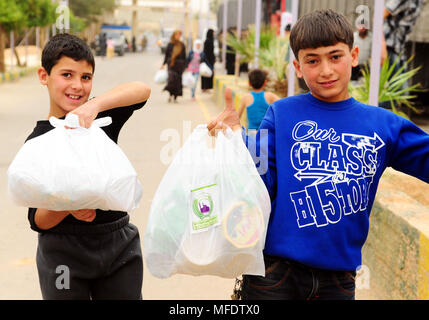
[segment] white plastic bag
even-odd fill
[[[42,135],[27,141],[18,152],[8,169],[8,187],[9,195],[16,204],[21,206],[47,209],[56,211],[86,209],[118,210],[127,212],[137,208],[142,195],[142,188],[136,172],[124,153],[100,128],[111,123],[111,117],[96,119],[88,130],[79,126],[78,116],[69,113],[64,121],[52,117],[48,120],[55,128]],[[76,129],[65,129],[66,126]]]
[[[199,71],[201,76],[206,77],[211,77],[213,74],[213,72],[208,65],[204,62],[200,64],[200,68]]]
[[[168,72],[166,70],[162,69],[161,69],[157,71],[154,77],[154,79],[155,83],[162,84],[167,82],[168,78]]]
[[[202,125],[196,128],[184,145],[177,153],[173,161],[167,170],[157,190],[152,203],[147,227],[144,239],[144,257],[149,270],[155,277],[166,278],[176,273],[196,275],[215,275],[227,278],[234,278],[242,274],[266,275],[262,252],[265,244],[266,229],[271,208],[268,192],[242,139],[241,132],[228,131],[226,135],[220,132],[216,138],[210,137],[206,126]]]
[[[195,83],[195,78],[192,74],[191,72],[187,71],[182,74],[182,84],[183,86],[191,88],[194,87]]]

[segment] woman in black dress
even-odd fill
[[[171,102],[172,101],[177,102],[177,97],[183,95],[182,90],[182,74],[186,67],[186,50],[184,44],[180,41],[181,33],[180,29],[173,32],[173,33],[170,39],[170,42],[167,46],[164,61],[162,67],[166,64],[168,65],[168,79],[167,84],[164,89],[169,92],[170,96],[168,101]]]
[[[203,51],[205,56],[205,60],[208,65],[212,70],[213,72],[211,77],[201,77],[201,87],[203,92],[205,92],[213,88],[214,65],[215,64],[214,43],[214,32],[212,29],[208,29],[206,36],[206,39],[204,43],[204,47]]]

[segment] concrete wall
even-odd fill
[[[429,185],[392,169],[388,169],[383,176],[379,186],[378,193],[370,216],[370,230],[368,238],[363,250],[363,264],[368,267],[370,278],[370,289],[379,299],[429,299]]]
[[[429,299],[429,185],[415,178],[388,168],[381,179],[370,218],[370,229],[368,237],[362,251],[363,256],[362,267],[356,281],[357,287],[356,298],[361,299],[414,299]],[[224,88],[229,87],[233,90],[234,104],[237,109],[242,95],[248,90],[247,81],[237,80],[234,76],[216,75],[214,81],[214,90],[213,97],[220,109],[224,107]],[[245,113],[242,117],[242,124],[247,125]]]

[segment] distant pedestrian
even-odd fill
[[[384,34],[385,42],[384,42],[386,53],[391,63],[398,58],[399,62],[398,68],[404,64],[407,60],[405,52],[405,45],[408,40],[414,26],[422,10],[424,0],[387,0],[385,4],[384,17]]]
[[[107,50],[107,58],[112,58],[114,55],[114,42],[112,38],[110,36],[106,42]]]
[[[202,51],[202,46],[203,44],[201,40],[197,39],[194,43],[193,50],[191,50],[188,56],[187,61],[188,68],[189,72],[191,72],[195,80],[194,85],[191,89],[191,96],[192,100],[195,100],[195,94],[198,81],[199,77],[199,71],[200,65],[205,59],[204,54]]]
[[[207,30],[206,39],[204,42],[204,48],[203,50],[205,57],[207,65],[211,68],[213,72],[211,77],[206,77],[202,76],[201,79],[201,87],[203,92],[206,92],[213,88],[214,66],[216,58],[215,59],[214,48],[214,31],[211,29]]]
[[[99,37],[98,41],[100,49],[100,56],[104,57],[102,58],[106,57],[107,49],[107,45],[106,32],[105,34],[104,32],[100,34]]]
[[[390,66],[396,63],[392,76],[402,67],[404,66],[402,73],[408,72],[405,66],[408,59],[405,50],[405,45],[408,40],[414,26],[422,10],[424,0],[388,0],[385,2],[384,17],[384,32],[382,52],[382,64],[387,58]],[[382,102],[378,105],[387,109],[391,108],[390,102]],[[407,89],[409,85],[406,81],[401,88],[403,89]]]
[[[352,73],[351,80],[357,81],[362,76],[361,71],[369,62],[371,54],[372,42],[372,34],[364,24],[359,24],[355,33],[354,31],[354,46],[357,46],[359,49],[358,66],[352,68]]]
[[[240,103],[239,112],[240,119],[246,108],[248,123],[248,134],[254,136],[259,128],[262,121],[269,106],[280,98],[272,92],[268,92],[264,90],[267,83],[267,74],[264,70],[258,69],[252,69],[248,75],[251,91],[243,96]]]
[[[186,67],[186,50],[184,45],[181,40],[181,30],[175,30],[172,35],[169,43],[167,46],[164,61],[161,67],[162,69],[167,63],[168,69],[168,79],[167,84],[164,89],[169,92],[169,97],[168,102],[174,101],[176,104],[177,100],[177,97],[183,95],[182,79],[182,75]]]
[[[225,65],[227,74],[230,75],[234,75],[235,73],[236,54],[234,48],[230,46],[227,43],[226,50],[227,50],[226,55],[226,61]],[[232,29],[228,29],[228,34],[231,36],[235,35],[234,34]]]

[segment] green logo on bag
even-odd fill
[[[191,232],[201,232],[209,230],[209,228],[220,224],[218,217],[219,204],[219,194],[218,189],[216,184],[212,184],[204,186],[191,190],[191,198],[190,205],[192,212],[189,213],[192,214],[191,220],[192,228]]]
[[[213,211],[213,201],[210,195],[206,193],[198,194],[198,198],[194,199],[192,206],[193,211],[197,217],[198,216],[201,220],[202,219],[209,217]]]

